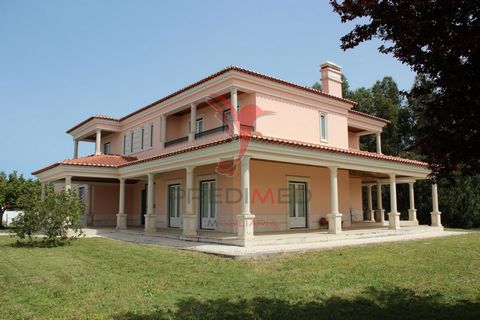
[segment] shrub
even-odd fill
[[[69,192],[65,191],[59,192],[54,192],[52,187],[48,187],[45,192],[45,196],[43,202],[38,194],[25,195],[20,199],[23,209],[23,213],[16,218],[13,223],[13,232],[21,239],[26,240],[30,243],[34,243],[37,238],[35,235],[44,235],[39,238],[44,245],[53,246],[62,245],[77,237],[82,234],[80,226],[80,218],[84,210],[84,206],[80,201],[77,195],[73,190]]]

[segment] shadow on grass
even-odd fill
[[[333,297],[317,301],[292,303],[284,300],[261,297],[234,301],[226,299],[210,300],[203,301],[193,298],[179,301],[176,305],[175,310],[160,310],[147,314],[126,313],[113,316],[113,319],[121,320],[186,319],[210,319],[214,320],[229,319],[356,319],[480,319],[480,302],[460,301],[453,304],[446,303],[441,299],[441,295],[417,295],[414,291],[397,288],[390,290],[379,290],[372,288],[363,292],[360,296],[353,298]]]

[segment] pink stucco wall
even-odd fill
[[[314,229],[319,227],[318,222],[321,217],[325,217],[330,211],[330,185],[329,170],[326,168],[252,160],[251,167],[252,203],[252,212],[256,217],[257,223],[255,231],[278,231],[287,230],[288,198],[286,191],[287,184],[289,179],[295,180],[302,179],[306,180],[311,193],[311,198],[308,211],[308,227]],[[351,182],[348,170],[338,170],[339,209],[343,216],[344,226],[350,226],[350,211],[362,210],[361,197],[361,182]],[[259,195],[265,199],[270,189],[274,197],[267,197],[263,204]]]
[[[349,148],[352,149],[360,150],[360,148],[359,137],[357,133],[348,131],[348,136]]]
[[[257,94],[256,99],[257,105],[263,110],[275,112],[275,115],[264,116],[257,119],[257,131],[260,131],[263,135],[295,140],[318,144],[319,143],[344,148],[348,148],[347,124],[347,116],[345,115],[312,107],[300,102],[296,102],[272,95],[261,94]],[[320,114],[326,114],[327,120],[327,141],[322,141],[320,134]]]
[[[287,230],[288,204],[288,195],[287,188],[289,179],[295,180],[304,179],[307,183],[311,197],[308,209],[308,228],[317,229],[319,219],[326,216],[330,211],[330,187],[329,170],[325,168],[283,163],[277,163],[258,160],[251,160],[250,168],[251,180],[251,212],[256,216],[255,232],[270,231],[282,231]],[[233,178],[215,173],[215,164],[195,168],[194,172],[193,209],[194,213],[199,214],[199,191],[200,181],[204,179],[215,179],[217,184],[217,231],[226,232],[236,232],[236,216],[241,212],[240,191],[240,176],[239,171]],[[92,185],[92,201],[91,212],[94,224],[114,226],[118,209],[118,196],[119,188],[118,184],[105,184],[97,183]],[[338,170],[339,208],[343,216],[344,226],[350,226],[350,213],[361,215],[362,206],[361,179],[349,177],[349,170]],[[183,190],[185,186],[185,169],[171,172],[157,174],[155,178],[154,201],[158,228],[168,228],[167,205],[167,183],[180,183]],[[132,226],[138,226],[141,222],[141,192],[145,187],[147,181],[141,180],[134,184],[127,184],[126,191],[126,203],[127,225]],[[182,201],[182,215],[185,211],[186,205],[186,196]]]

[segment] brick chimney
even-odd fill
[[[342,98],[342,75],[340,66],[329,61],[324,62],[320,67],[321,75],[322,91],[325,93]]]

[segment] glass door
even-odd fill
[[[298,182],[290,181],[289,184],[289,228],[307,228],[307,186],[306,182]]]
[[[200,205],[201,227],[203,229],[216,229],[216,201],[215,196],[216,182],[213,180],[209,180],[207,181],[201,181],[200,186]]]
[[[169,227],[171,228],[179,228],[181,225],[180,210],[180,184],[172,184],[168,186],[168,205]]]

